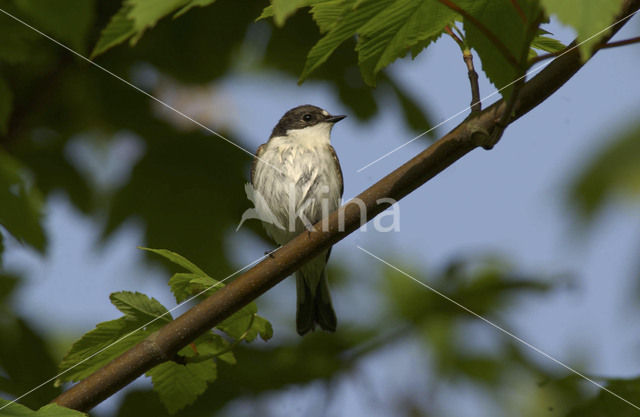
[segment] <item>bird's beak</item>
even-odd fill
[[[325,120],[326,122],[335,123],[347,117],[346,115],[329,115],[331,116],[327,116]]]

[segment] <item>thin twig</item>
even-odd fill
[[[481,104],[479,87],[478,82],[478,75],[474,68],[473,57],[470,50],[463,39],[454,33],[450,26],[448,24],[445,28],[445,32],[457,43],[461,50],[463,55],[463,59],[467,67],[471,91],[471,104],[470,102],[471,113],[473,113],[481,111]]]
[[[471,109],[471,113],[480,112],[482,109],[482,104],[480,98],[480,93],[478,79],[478,75],[474,68],[473,57],[470,49],[466,48],[463,52],[463,59],[467,65],[469,82],[470,82],[471,94],[472,97],[470,105]]]
[[[471,104],[470,102],[471,113],[473,113],[481,111],[481,104],[479,87],[478,82],[478,75],[474,68],[473,57],[470,50],[462,39],[452,31],[451,27],[448,24],[445,28],[445,32],[457,43],[461,50],[463,55],[463,59],[467,67],[471,91]]]
[[[464,49],[465,47],[464,43],[460,37],[453,32],[449,24],[445,26],[445,31],[458,45],[461,49]]]
[[[640,36],[635,37],[619,41],[611,42],[597,47],[597,50],[606,49],[633,44],[640,43]],[[548,53],[534,57],[528,61],[528,65],[529,67],[534,64],[547,59],[553,58],[561,54],[571,47],[571,45],[569,45],[563,49],[559,51]]]

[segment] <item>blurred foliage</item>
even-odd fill
[[[607,380],[605,387],[636,406],[634,407],[608,392],[602,391],[594,398],[574,408],[566,417],[588,417],[611,416],[621,417],[634,416],[638,415],[638,407],[640,403],[640,379],[635,378],[633,379],[613,379]]]
[[[38,328],[34,328],[32,324],[14,313],[11,304],[11,300],[20,281],[19,277],[9,275],[0,272],[0,335],[2,335],[0,345],[0,392],[5,393],[14,398],[21,395],[42,383],[56,373],[56,358],[53,357],[50,343]],[[43,406],[60,393],[59,389],[47,384],[20,401],[24,405],[35,409]],[[1,416],[4,411],[0,411]]]
[[[637,201],[640,194],[640,125],[636,124],[626,127],[624,131],[612,137],[603,146],[580,171],[570,186],[569,200],[585,220],[592,220],[604,207],[607,202],[617,198],[633,198]]]
[[[6,15],[0,14],[0,260],[8,235],[36,249],[46,250],[46,234],[41,225],[46,201],[54,194],[64,194],[76,209],[97,222],[105,238],[132,220],[143,224],[146,246],[170,247],[220,277],[233,270],[226,247],[228,232],[235,227],[247,205],[242,189],[251,157],[203,131],[184,128],[163,116],[149,98],[89,64]],[[488,77],[499,88],[517,72],[477,27],[435,0],[336,1],[274,0],[270,10],[267,3],[202,0],[121,1],[69,0],[0,0],[0,7],[84,55],[98,55],[95,62],[156,96],[161,89],[159,79],[200,89],[242,71],[281,74],[294,82],[301,77],[327,86],[357,118],[368,121],[387,107],[400,108],[409,128],[424,131],[431,126],[429,114],[385,68],[406,53],[414,57],[441,35],[446,23],[461,25],[467,42],[477,50]],[[271,341],[267,346],[239,345],[222,354],[236,339],[271,335],[267,321],[256,320],[255,305],[195,343],[204,367],[172,363],[149,372],[157,391],[136,388],[127,392],[114,413],[119,416],[168,415],[167,406],[179,416],[222,415],[234,401],[252,402],[256,398],[274,398],[292,387],[320,385],[331,399],[336,385],[359,372],[358,367],[375,355],[416,339],[432,366],[415,373],[433,372],[434,385],[465,383],[479,387],[509,415],[522,415],[525,407],[533,408],[532,415],[563,415],[575,406],[570,415],[625,415],[634,410],[604,392],[590,399],[577,381],[549,371],[512,340],[489,328],[490,349],[479,347],[465,335],[475,318],[403,276],[386,270],[381,292],[388,305],[381,326],[364,323],[343,325],[337,334],[314,334],[301,339]],[[545,32],[529,38],[525,21],[532,21],[541,7],[576,29],[581,40],[610,23],[621,2],[600,0],[588,7],[578,3],[524,0],[500,2],[460,0],[469,15],[487,26],[518,60],[526,49],[554,52],[564,47]],[[61,329],[39,329],[15,313],[12,301],[22,278],[0,271],[0,392],[12,399],[54,376],[57,369],[50,338]],[[499,261],[460,259],[432,274],[416,273],[416,277],[480,314],[496,318],[522,297],[548,293],[553,287],[533,277],[521,277]],[[590,217],[612,196],[638,193],[638,126],[611,142],[575,182],[573,201]],[[140,155],[121,161],[120,170],[128,174],[106,188],[88,167],[71,156],[74,143],[108,150],[121,135],[133,138]],[[212,278],[184,263],[187,272],[176,272],[169,283],[179,302],[212,284]],[[140,320],[136,307],[164,308],[142,294],[120,292],[113,296],[124,314],[119,323]],[[19,401],[33,410],[43,406],[61,391],[49,383]],[[527,400],[510,410],[505,392],[529,381],[537,381]],[[395,400],[399,415],[435,415],[408,395]],[[611,380],[608,387],[638,404],[637,380]],[[84,356],[77,345],[63,367]],[[16,405],[6,409],[17,415],[30,412]],[[243,147],[243,138],[219,131]],[[34,415],[56,415],[52,406]],[[194,351],[181,351],[187,364]],[[273,18],[254,22],[262,13]],[[365,20],[358,6],[369,10]],[[435,385],[420,392],[435,392]],[[112,333],[121,335],[124,325]]]

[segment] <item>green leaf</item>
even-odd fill
[[[164,249],[154,249],[142,247],[138,248],[157,254],[178,265],[197,275],[207,276],[207,274],[194,264],[190,261],[181,255],[172,251]]]
[[[79,417],[88,416],[88,415],[79,411],[63,407],[56,404],[48,404],[36,411],[30,409],[18,403],[10,403],[10,401],[0,398],[0,415],[4,417],[20,417],[24,416],[27,417]]]
[[[180,17],[192,8],[197,7],[204,7],[212,4],[217,0],[190,0],[189,2],[173,15],[174,18]]]
[[[60,41],[69,45],[74,50],[84,50],[86,41],[94,18],[94,11],[95,9],[93,0],[58,0],[54,1],[46,0],[14,0],[14,3],[23,14],[27,16],[27,21],[39,29]]]
[[[103,31],[91,55],[94,57],[119,44],[131,38],[131,45],[134,45],[140,38],[146,30],[155,26],[158,21],[177,10],[175,17],[181,16],[193,7],[200,6],[204,6],[212,4],[215,0],[125,0],[119,10],[111,19]]]
[[[191,273],[178,273],[173,275],[170,279],[168,283],[175,298],[178,303],[180,303],[193,296],[198,293],[193,291],[193,287],[191,283],[192,279],[199,277],[199,275]]]
[[[135,23],[129,16],[132,8],[125,2],[120,9],[111,19],[107,25],[102,31],[99,39],[91,54],[92,59],[133,36],[136,32]]]
[[[57,384],[68,381],[77,381],[86,377],[132,347],[171,320],[171,316],[168,314],[159,319],[155,319],[167,311],[159,302],[140,293],[120,292],[111,295],[111,302],[126,315],[115,320],[99,323],[94,330],[87,333],[80,339],[74,343],[59,365],[61,371],[69,370],[58,378]]]
[[[210,295],[218,290],[224,286],[224,284],[217,280],[205,275],[206,276],[198,276],[194,278],[190,281],[191,287],[191,291],[194,293],[199,293],[206,290],[205,295]]]
[[[8,125],[12,109],[13,95],[9,86],[0,75],[0,134],[6,134],[8,130]]]
[[[577,33],[577,39],[579,43],[590,39],[579,47],[582,57],[585,61],[590,57],[592,44],[599,40],[606,32],[599,33],[612,24],[616,15],[621,11],[623,0],[591,0],[587,7],[583,0],[566,0],[562,1],[552,0],[541,0],[541,3],[549,15],[555,15],[559,21],[575,29]]]
[[[539,49],[546,52],[553,53],[560,52],[567,47],[561,42],[553,38],[548,36],[539,35],[534,38],[531,44],[531,48]]]
[[[31,178],[19,162],[8,154],[0,150],[0,203],[0,225],[4,226],[10,234],[20,241],[25,242],[42,251],[45,245],[45,237],[40,223],[42,215],[43,202],[40,193],[33,184]]]
[[[259,335],[265,341],[270,339],[273,334],[273,330],[271,324],[265,319],[257,315],[257,306],[252,302],[215,327],[237,340],[242,339],[251,342]]]
[[[196,347],[197,355],[192,351],[184,355],[191,359],[199,357],[214,357],[219,359],[232,365],[237,363],[232,350],[232,344],[220,335],[209,331],[197,338],[194,343]],[[190,347],[184,348],[189,349]]]
[[[184,257],[174,252],[164,249],[158,249],[140,248],[158,254],[190,271],[190,273],[182,273],[174,274],[168,283],[178,302],[182,302],[192,296],[204,291],[203,295],[210,295],[223,287],[223,283],[209,276],[193,263]],[[272,337],[273,331],[270,323],[265,319],[257,315],[257,306],[252,302],[215,327],[223,331],[233,338],[251,341],[259,334],[264,341]]]
[[[586,165],[573,181],[570,187],[569,201],[574,205],[585,220],[591,220],[604,206],[610,200],[615,197],[636,198],[640,197],[640,124],[636,124],[629,127],[623,132],[608,140],[607,145],[590,161]]]
[[[375,75],[385,67],[417,46],[421,49],[425,48],[442,34],[446,25],[451,23],[457,17],[457,13],[443,5],[436,0],[396,0],[364,25],[358,29],[359,40],[356,48],[358,52],[361,71],[364,79],[369,85],[375,85]],[[415,50],[414,57],[418,54]]]
[[[256,22],[260,20],[266,19],[274,16],[273,6],[271,5],[267,5],[263,10],[261,14],[257,19],[256,17]]]
[[[312,12],[316,21],[321,29],[329,26],[326,22],[322,23],[317,20],[316,14],[318,10],[326,11],[330,10],[337,15],[342,14],[341,18],[337,22],[326,35],[317,42],[308,53],[304,68],[299,80],[299,84],[310,75],[309,74],[326,61],[338,46],[355,35],[358,29],[394,1],[392,0],[364,0],[360,1],[352,0],[346,0],[339,2],[336,1],[320,3],[312,8]],[[325,16],[324,12],[321,16]]]
[[[319,2],[312,8],[311,12],[314,20],[318,26],[321,33],[325,33],[331,30],[340,22],[343,17],[354,5],[356,1],[346,0],[327,0]]]
[[[296,12],[300,8],[308,6],[315,1],[311,0],[271,0],[271,6],[273,15],[276,25],[280,27],[283,26],[287,18]],[[264,16],[264,10],[263,13]]]
[[[502,51],[479,27],[475,22],[468,18],[463,19],[464,29],[468,43],[478,54],[482,63],[482,69],[497,89],[502,89],[517,79],[523,73],[528,58],[529,46],[538,28],[530,28],[531,22],[538,18],[540,10],[536,0],[517,0],[525,19],[520,14],[517,9],[508,2],[488,0],[461,0],[457,3],[481,25],[492,33],[504,47],[507,51]],[[508,97],[513,88],[508,87],[501,91],[502,97]],[[511,61],[504,55],[508,52],[512,59]]]
[[[110,294],[110,299],[113,305],[117,307],[129,320],[142,321],[146,322],[153,320],[160,321],[167,323],[173,320],[172,317],[165,307],[160,304],[156,299],[150,298],[143,293],[123,291]]]
[[[162,402],[170,413],[173,414],[196,400],[198,396],[206,390],[208,383],[214,381],[217,375],[217,369],[216,364],[212,359],[197,363],[189,363],[183,365],[168,361],[153,368],[145,374],[152,378],[154,389],[158,394]]]

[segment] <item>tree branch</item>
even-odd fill
[[[273,257],[268,257],[239,277],[96,372],[57,397],[54,401],[60,405],[82,411],[87,411],[156,365],[171,359],[178,351],[204,332],[210,329],[290,275],[307,261],[360,227],[360,209],[358,205],[348,202],[330,215],[328,221],[328,230],[301,234],[275,252]],[[507,109],[504,100],[500,100],[480,113],[471,116],[428,148],[357,196],[367,206],[366,216],[367,222],[387,208],[388,204],[377,204],[381,198],[401,199],[477,147],[483,146]],[[584,65],[577,48],[552,62],[534,78],[524,84],[513,106],[513,120],[522,116],[535,107],[556,91]],[[640,9],[640,0],[625,0],[623,11],[618,19]],[[605,44],[622,26],[626,20],[616,25],[598,44]],[[344,231],[339,228],[340,218],[344,219]],[[318,231],[321,221],[315,226]]]

